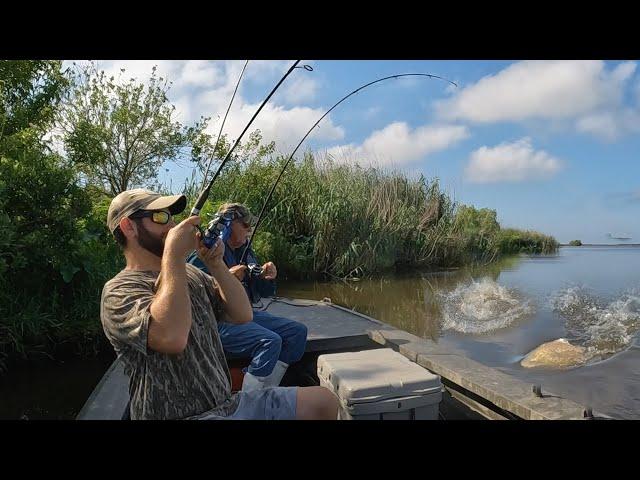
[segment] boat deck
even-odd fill
[[[307,370],[312,370],[318,354],[339,351],[353,351],[372,348],[391,348],[436,374],[440,375],[446,390],[445,398],[458,404],[470,413],[463,418],[512,419],[581,419],[590,418],[590,411],[582,405],[555,395],[545,394],[537,395],[532,386],[496,370],[483,365],[454,352],[446,351],[436,343],[396,329],[373,318],[331,303],[328,299],[317,301],[277,298],[263,301],[262,308],[275,315],[287,317],[305,324],[308,330],[308,336],[306,352]],[[118,358],[111,366],[88,400],[77,418],[85,420],[98,419],[122,419],[128,402],[128,380],[124,372],[122,363]]]

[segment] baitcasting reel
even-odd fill
[[[216,214],[210,222],[203,234],[203,243],[208,248],[212,248],[216,243],[219,237],[224,242],[231,236],[231,224],[234,219],[233,213],[228,213],[226,214]]]
[[[218,212],[209,223],[203,234],[203,243],[207,248],[211,248],[215,245],[218,238],[225,242],[227,241],[231,234],[231,224],[235,218],[234,213],[219,214]],[[264,269],[258,263],[247,264],[249,274],[252,279],[259,278],[263,273]]]
[[[258,264],[256,263],[252,263],[247,265],[249,273],[252,278],[259,278],[262,274],[264,269]]]

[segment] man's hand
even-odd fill
[[[155,284],[155,295],[150,307],[151,316],[154,320],[149,323],[147,343],[148,347],[157,352],[168,354],[177,354],[183,352],[187,345],[192,322],[192,315],[185,260],[186,255],[197,247],[196,226],[200,224],[200,216],[191,216],[170,229],[166,235],[161,270]]]
[[[261,276],[261,277],[265,279],[266,280],[272,280],[276,278],[277,274],[277,270],[275,264],[272,262],[266,262],[263,266],[262,264],[263,272]]]
[[[222,267],[226,269],[226,265],[224,264],[223,257],[225,249],[223,240],[218,239],[216,242],[211,248],[207,248],[202,241],[200,232],[197,232],[197,238],[199,241],[197,251],[197,255],[206,265],[210,272],[212,272]]]
[[[199,216],[191,216],[170,229],[166,237],[165,244],[165,251],[170,252],[180,258],[184,257],[197,246],[197,239],[196,234],[197,230],[195,227],[200,224],[201,220]]]
[[[238,280],[242,282],[244,279],[247,270],[247,266],[245,265],[240,264],[232,267],[229,270]]]

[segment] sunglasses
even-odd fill
[[[149,217],[155,223],[165,225],[171,220],[172,216],[171,214],[165,211],[139,211],[128,217],[133,219]]]

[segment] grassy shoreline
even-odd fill
[[[270,203],[270,208],[254,241],[255,250],[263,260],[272,260],[278,265],[281,278],[298,279],[322,278],[327,279],[373,277],[392,272],[426,271],[495,261],[506,255],[521,253],[554,253],[560,244],[551,237],[536,232],[500,228],[495,211],[457,204],[440,186],[438,180],[409,176],[399,171],[339,164],[328,158],[318,159],[307,153],[302,159],[289,166]],[[6,364],[35,355],[59,355],[62,347],[79,355],[94,355],[107,348],[99,319],[99,299],[103,284],[124,266],[122,255],[104,224],[110,198],[97,192],[89,192],[90,210],[77,220],[76,249],[65,257],[66,263],[59,269],[52,268],[45,278],[53,278],[47,285],[37,282],[24,285],[25,291],[4,300],[3,321],[0,325],[0,364]],[[223,201],[245,202],[255,213],[259,211],[285,159],[280,156],[232,163],[215,185],[201,215],[206,219]],[[184,188],[191,206],[197,192],[193,185]],[[11,272],[15,275],[31,275],[27,269]]]

